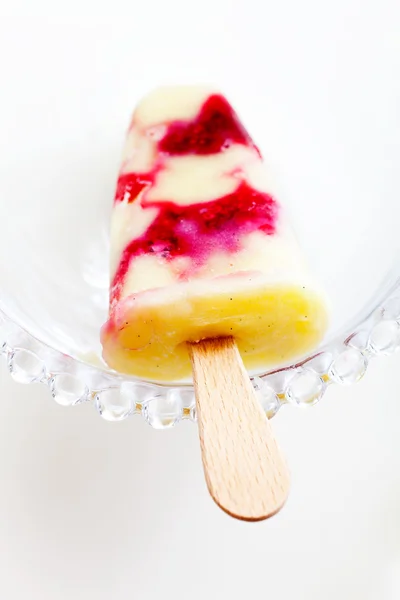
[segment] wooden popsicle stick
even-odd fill
[[[228,514],[241,520],[254,521],[262,520],[274,515],[283,507],[289,491],[289,475],[285,461],[276,442],[270,425],[257,398],[233,337],[203,340],[202,342],[188,344],[193,370],[200,440],[203,464],[208,489],[215,502]]]

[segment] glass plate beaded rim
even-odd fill
[[[197,421],[193,387],[189,385],[178,385],[174,386],[148,382],[97,368],[62,353],[46,345],[7,317],[5,310],[0,310],[0,354],[6,362],[9,371],[14,380],[21,383],[41,383],[47,385],[55,401],[64,406],[77,405],[91,401],[100,415],[107,421],[121,421],[135,414],[141,414],[149,425],[158,429],[170,428],[182,420]],[[355,383],[363,377],[372,358],[378,355],[391,354],[400,348],[400,284],[399,269],[394,269],[384,281],[379,292],[370,301],[354,322],[300,362],[267,372],[251,378],[257,396],[268,418],[273,417],[284,404],[300,407],[313,406],[320,400],[329,386],[333,383],[344,385]]]

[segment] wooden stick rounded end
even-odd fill
[[[219,507],[232,517],[247,521],[261,521],[274,515],[284,506],[289,490],[289,475],[286,463],[277,444],[270,424],[257,398],[233,338],[221,338],[188,345],[192,361],[197,407],[200,440],[205,477],[210,494]]]

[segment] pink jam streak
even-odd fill
[[[144,255],[152,255],[166,261],[179,257],[190,257],[190,271],[179,274],[182,281],[188,279],[195,270],[203,265],[212,253],[220,251],[233,252],[240,250],[240,240],[243,235],[259,231],[271,236],[275,231],[279,206],[271,195],[255,190],[243,181],[239,181],[237,189],[232,193],[212,201],[182,206],[170,201],[144,201],[144,196],[137,198],[142,191],[153,184],[162,164],[149,173],[128,173],[120,176],[114,201],[141,201],[143,208],[158,208],[158,214],[144,234],[132,240],[123,251],[118,269],[111,285],[110,295],[114,305],[119,299],[132,258]],[[230,105],[222,96],[213,95],[205,102],[196,118],[188,122],[174,122],[169,125],[164,136],[158,143],[159,155],[178,156],[193,154],[202,155],[219,153],[233,143],[246,145],[258,151]]]
[[[274,234],[278,205],[270,195],[255,190],[242,181],[233,193],[209,202],[182,206],[169,202],[146,202],[146,207],[159,208],[159,213],[143,235],[131,241],[123,251],[117,272],[112,283],[112,295],[114,299],[128,271],[132,258],[147,254],[156,255],[165,260],[171,260],[178,257],[187,256],[191,258],[191,270],[200,267],[212,253],[217,251],[234,252],[240,250],[240,236],[259,230],[267,234]],[[185,280],[190,276],[190,272],[181,274],[181,279]]]
[[[141,192],[152,184],[155,179],[156,173],[152,173],[137,174],[133,173],[127,173],[120,176],[117,183],[117,188],[115,194],[115,202],[120,202],[126,200],[130,203],[134,201]]]
[[[204,103],[198,115],[193,121],[185,122],[176,121],[170,124],[165,135],[158,145],[158,150],[169,155],[186,155],[190,154],[201,155],[215,154],[235,143],[255,147],[248,133],[242,125],[235,112],[225,98],[219,95],[212,95]]]

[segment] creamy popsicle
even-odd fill
[[[109,318],[101,333],[104,360],[115,370],[162,382],[188,378],[192,372],[186,343],[209,338],[234,336],[246,368],[253,372],[284,363],[303,354],[319,343],[326,329],[327,313],[324,298],[314,284],[281,205],[273,193],[268,171],[257,148],[229,103],[218,91],[205,87],[162,87],[143,99],[134,113],[128,132],[116,192],[111,225],[111,278]]]

